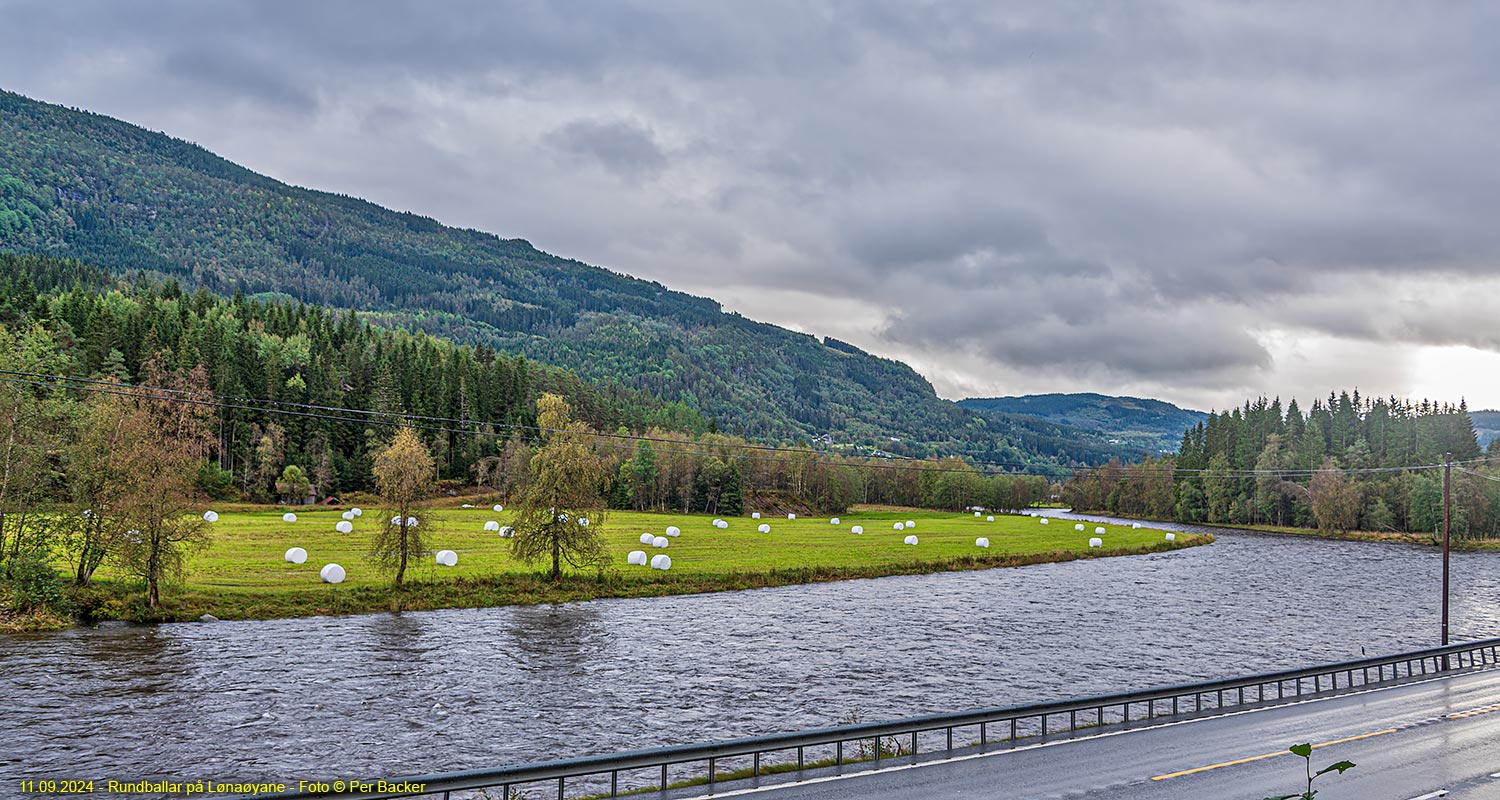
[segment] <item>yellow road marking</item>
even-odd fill
[[[1500,710],[1500,704],[1444,715],[1446,719],[1459,719]]]
[[[1152,781],[1157,781],[1194,774],[1219,768],[1243,764],[1283,755],[1290,754],[1289,749],[1225,762],[1151,777]],[[1398,731],[1397,727],[1311,745],[1313,749],[1369,738]]]

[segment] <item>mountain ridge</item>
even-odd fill
[[[728,313],[715,301],[538,250],[525,240],[448,227],[429,217],[390,210],[354,197],[292,186],[235,164],[199,146],[102,115],[68,109],[0,91],[0,249],[72,257],[120,273],[144,270],[223,294],[275,294],[328,307],[354,309],[383,325],[408,327],[459,342],[476,342],[575,371],[592,382],[617,383],[683,403],[734,432],[768,441],[815,440],[825,435],[840,448],[881,448],[907,456],[956,455],[1004,463],[1093,464],[1132,452],[1091,432],[1028,416],[975,414],[936,396],[930,383],[903,362],[875,356],[834,339],[820,339]]]
[[[1135,447],[1154,453],[1176,451],[1186,430],[1208,418],[1208,413],[1182,408],[1162,400],[1088,393],[1054,393],[984,398],[966,398],[956,402],[959,406],[982,413],[1002,413],[1029,416],[1102,434],[1117,443]]]

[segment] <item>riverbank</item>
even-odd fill
[[[1156,552],[1210,543],[1213,536],[1180,534],[1170,543],[1161,531],[1106,524],[1103,548],[1088,547],[1096,524],[1081,532],[1057,519],[1047,526],[1028,516],[996,515],[994,522],[968,514],[907,510],[862,510],[843,516],[836,527],[827,519],[772,519],[728,518],[728,529],[713,528],[710,516],[613,512],[598,527],[606,542],[611,565],[601,573],[572,574],[555,583],[509,555],[509,541],[484,528],[486,522],[509,523],[509,514],[485,508],[430,510],[428,520],[429,548],[456,551],[458,566],[438,566],[429,555],[408,568],[406,587],[393,589],[390,574],[365,560],[369,540],[382,516],[378,509],[356,519],[351,534],[335,531],[340,509],[298,509],[296,522],[283,522],[281,508],[227,507],[220,510],[210,548],[190,558],[184,582],[165,593],[161,609],[146,609],[140,587],[102,570],[93,588],[65,590],[69,605],[88,620],[191,621],[206,614],[222,620],[263,619],[392,611],[541,604],[605,598],[642,597],[716,592],[866,578],[994,568]],[[627,552],[638,549],[671,556],[673,568],[665,572],[626,564]],[[58,618],[35,616],[0,621],[9,630],[56,628]],[[641,533],[665,534],[669,525],[681,531],[661,551],[639,542]],[[345,584],[322,584],[319,571],[327,563],[338,563],[349,573]],[[289,547],[303,547],[309,555],[305,564],[289,564],[282,556]],[[976,547],[977,537],[989,538],[989,549]],[[910,530],[893,527],[908,520],[917,524]],[[906,535],[918,536],[918,545],[903,544]],[[758,533],[760,523],[771,526],[771,533]]]
[[[1231,530],[1243,530],[1346,541],[1359,541],[1397,543],[1436,547],[1442,546],[1441,534],[1423,534],[1382,531],[1361,531],[1327,532],[1318,529],[1283,526],[1254,525],[1197,522],[1190,524],[1201,527]],[[1500,540],[1472,540],[1451,538],[1449,548],[1475,551],[1500,550]]]

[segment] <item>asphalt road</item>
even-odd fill
[[[1303,760],[1285,751],[1289,744],[1313,742],[1313,770],[1346,759],[1358,765],[1343,775],[1330,774],[1314,782],[1318,800],[1405,800],[1442,797],[1446,800],[1500,799],[1500,671],[1491,671],[1151,728],[897,768],[877,773],[817,778],[795,785],[720,792],[715,797],[816,800],[937,798],[1065,798],[1257,800],[1304,790]]]

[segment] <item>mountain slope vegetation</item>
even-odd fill
[[[1175,451],[1186,431],[1209,417],[1206,413],[1182,408],[1160,400],[1099,395],[1095,393],[1049,394],[988,398],[970,398],[957,402],[962,407],[981,412],[1026,415],[1096,433],[1138,449],[1154,453]]]
[[[387,327],[401,326],[574,370],[589,382],[612,383],[687,406],[726,431],[765,441],[815,440],[826,433],[832,445],[856,451],[882,450],[912,456],[959,454],[991,461],[1032,464],[1092,464],[1134,453],[1102,437],[1038,418],[974,414],[936,396],[930,384],[906,365],[845,345],[724,313],[716,302],[537,250],[524,240],[452,228],[428,218],[386,209],[356,198],[294,187],[245,169],[193,144],[104,116],[39,102],[0,90],[0,250],[74,258],[123,275],[136,270],[225,296],[289,300],[357,311]]]

